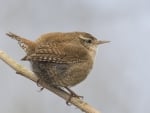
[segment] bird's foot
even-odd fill
[[[39,78],[36,83],[39,88],[40,86],[40,90],[38,91],[41,91],[45,88],[40,85],[41,80]]]
[[[67,101],[66,102],[67,105],[70,105],[70,102],[72,97],[78,98],[81,99],[79,98],[83,99],[85,97],[77,95],[76,93],[67,87],[65,87],[66,89],[70,94],[70,95]]]

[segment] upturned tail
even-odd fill
[[[24,38],[13,33],[9,32],[5,34],[13,39],[17,40],[19,45],[20,45],[20,46],[27,54],[27,55],[32,53],[35,49],[35,45],[36,45],[34,42]]]

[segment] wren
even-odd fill
[[[44,82],[49,85],[56,87],[63,88],[67,89],[71,94],[73,96],[78,96],[70,89],[69,88],[78,84],[84,80],[92,69],[97,47],[100,44],[108,43],[110,41],[105,41],[97,40],[95,37],[88,33],[84,32],[72,32],[64,33],[60,32],[48,33],[40,36],[36,41],[32,41],[17,35],[10,32],[6,34],[12,38],[18,41],[19,44],[23,49],[26,52],[26,56],[21,60],[29,61],[32,63],[31,64],[33,71],[38,77],[40,81]]]

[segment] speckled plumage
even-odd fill
[[[89,73],[92,68],[95,55],[97,46],[99,44],[106,43],[109,41],[99,41],[94,37],[90,34],[83,32],[73,32],[63,33],[58,32],[54,33],[49,33],[45,34],[40,37],[34,42],[26,39],[22,37],[16,35],[12,33],[7,33],[8,36],[18,41],[20,46],[24,49],[27,55],[21,60],[25,60],[30,61],[32,66],[33,70],[39,78],[39,79],[48,84],[51,85],[59,87],[67,87],[67,88],[75,85],[79,83],[85,79]]]

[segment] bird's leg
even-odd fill
[[[81,98],[83,98],[83,96],[80,96],[78,95],[73,91],[69,88],[67,87],[64,88],[70,93],[70,97],[69,98],[66,102],[67,105],[69,105],[69,103],[72,97]]]
[[[40,90],[41,91],[45,88],[40,85],[41,80],[39,78],[36,83],[38,87],[41,87]]]
[[[69,91],[72,97],[83,98],[83,96],[80,96],[70,89],[71,88],[65,87],[66,90]]]
[[[64,92],[68,93],[68,92],[66,92],[66,90],[62,89],[61,87],[58,87],[58,86],[53,86],[55,88]],[[73,96],[71,95],[69,96],[69,99],[66,102],[67,105],[71,105],[69,103],[72,97],[75,97],[75,95]],[[67,91],[71,92],[68,89]],[[78,97],[80,97],[79,95]],[[74,93],[74,94],[76,94]],[[73,91],[72,91],[73,92]],[[71,93],[72,94],[72,93]]]

